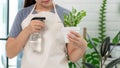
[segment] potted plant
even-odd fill
[[[65,34],[69,33],[69,30],[73,30],[77,32],[81,31],[80,30],[80,27],[77,27],[77,26],[83,18],[84,17],[86,16],[86,12],[83,10],[79,11],[79,12],[74,8],[73,7],[71,13],[70,11],[68,15],[64,14],[64,26],[66,26],[62,29],[65,36],[65,42],[69,42],[68,41],[66,37],[67,35]]]
[[[71,12],[68,13],[70,14],[64,14],[64,26],[65,26],[62,30],[64,34],[66,44],[67,43],[68,43],[67,35],[71,29],[72,30],[73,30],[79,33],[80,29],[80,27],[77,27],[77,26],[86,15],[86,11],[83,10],[79,11],[78,11],[74,8],[73,7]],[[70,61],[69,64],[69,68],[77,68],[75,63],[74,63]]]

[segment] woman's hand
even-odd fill
[[[18,54],[24,47],[29,38],[29,36],[31,33],[40,32],[41,29],[45,27],[45,25],[42,21],[36,20],[32,20],[28,26],[23,30],[22,30],[16,38],[12,37],[9,37],[6,44],[6,48],[7,56],[10,58],[12,58]],[[16,47],[16,45],[17,45],[17,46]]]
[[[29,30],[30,34],[33,33],[40,32],[41,29],[45,27],[45,25],[42,21],[36,20],[32,20],[28,26],[26,28]]]
[[[85,44],[86,41],[84,40],[83,36],[82,36],[78,33],[74,31],[70,31],[70,34],[69,32],[68,37],[69,43],[75,46],[79,47]]]
[[[74,31],[70,31],[69,35],[68,33],[68,38],[69,42],[67,46],[68,51],[69,59],[74,62],[78,61],[84,54],[86,50],[87,46],[87,42],[85,40],[80,34]]]

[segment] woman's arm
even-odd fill
[[[28,38],[30,34],[27,28],[24,29],[24,30],[20,32],[20,33],[16,38],[10,37],[9,37],[6,44],[6,49],[7,55],[9,58],[13,58],[15,56],[20,52],[26,43]]]
[[[41,28],[42,28],[46,25],[43,23],[41,22],[43,21],[33,20],[32,20],[28,26],[23,30],[22,30],[16,38],[10,37],[9,37],[7,41],[6,48],[7,56],[10,58],[12,58],[18,54],[22,49],[25,45],[28,40],[28,39],[30,35],[31,34],[36,32],[40,32]]]
[[[83,56],[86,51],[87,45],[87,43],[82,36],[81,36],[77,33],[73,31],[70,31],[70,34],[68,34],[69,43],[68,43],[67,47],[69,58],[72,62],[76,62],[77,61]]]

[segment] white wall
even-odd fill
[[[80,25],[80,27],[87,27],[88,33],[92,36],[94,37],[98,35],[98,31],[99,17],[99,12],[100,6],[102,2],[102,0],[55,0],[56,3],[62,6],[67,9],[71,10],[72,8],[73,7],[74,7],[78,10],[85,10],[87,12],[87,16],[83,19]],[[119,30],[120,32],[120,18],[119,20],[120,16],[120,0],[108,0],[107,3],[108,3],[107,6],[107,15],[105,16],[107,16],[106,20],[107,18],[106,25],[107,33],[106,33],[109,37],[110,35],[112,39]]]

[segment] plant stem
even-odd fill
[[[103,67],[102,64],[102,58],[101,60],[100,67],[102,68]]]
[[[82,59],[82,63],[86,63],[84,62],[86,62],[85,53]],[[85,68],[85,65],[83,64],[82,67],[83,68]]]
[[[85,40],[86,38],[87,28],[83,28],[83,36]],[[84,62],[86,62],[85,53],[82,60],[82,63],[86,63]],[[85,65],[83,64],[82,67],[83,68],[85,68]]]
[[[96,53],[100,56],[100,55],[97,49],[96,48],[94,43],[89,35],[90,34],[87,34],[88,38],[90,41],[90,42],[92,45]]]

